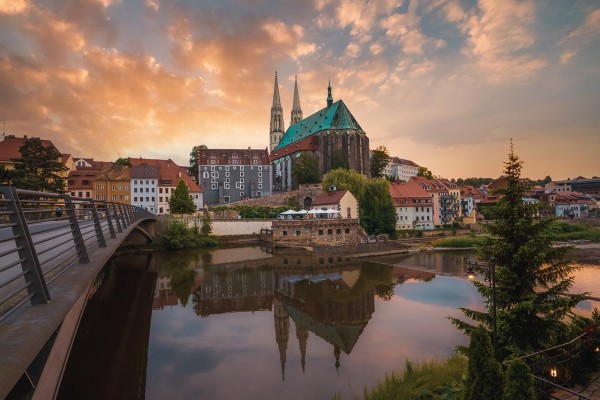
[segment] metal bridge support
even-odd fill
[[[27,288],[32,306],[33,305],[49,303],[50,295],[43,274],[25,218],[15,187],[0,186],[0,192],[6,201],[6,206],[14,235],[13,238],[17,247],[19,260],[21,264],[24,277],[27,283]]]
[[[106,243],[100,222],[99,215],[94,202],[91,198],[89,201],[91,207],[94,224],[95,231],[98,243],[100,247],[106,247]]]
[[[115,238],[116,236],[115,229],[113,225],[112,216],[111,210],[109,208],[105,200],[103,200],[103,205],[105,210],[107,223],[108,225],[111,238]]]
[[[70,196],[64,195],[62,197],[65,203],[66,207],[71,230],[75,244],[76,249],[80,263],[85,264],[89,263],[89,259],[78,221],[75,213],[72,201]]]

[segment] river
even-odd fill
[[[402,370],[406,360],[419,361],[444,358],[452,354],[456,346],[467,344],[466,337],[451,324],[447,317],[463,317],[458,307],[481,308],[481,299],[473,285],[465,278],[463,258],[474,253],[459,251],[417,253],[360,260],[348,258],[343,255],[290,251],[273,255],[258,247],[212,250],[114,258],[107,272],[107,278],[90,303],[81,324],[61,389],[61,398],[232,399],[329,399],[337,392],[344,398],[361,395],[364,387],[373,385],[390,371]],[[587,265],[577,272],[574,289],[589,291],[599,297],[600,267]],[[599,305],[593,302],[585,302],[579,306],[584,313]]]

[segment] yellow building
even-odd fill
[[[115,164],[102,170],[96,177],[93,182],[93,187],[95,195],[95,200],[105,200],[109,202],[115,202],[127,204],[131,204],[130,194],[131,172],[130,173],[131,167]]]

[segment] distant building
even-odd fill
[[[111,202],[130,204],[130,178],[131,174],[130,167],[116,164],[113,164],[102,169],[96,176],[93,181],[94,193],[95,200],[105,200]]]
[[[145,209],[153,213],[158,213],[158,197],[159,163],[156,164],[147,164],[133,165],[131,171],[132,205]]]
[[[272,170],[267,149],[261,150],[247,148],[249,149],[198,149],[198,167],[199,173],[198,182],[204,194],[204,200],[206,204],[228,203],[256,197],[269,196],[272,192]]]
[[[407,182],[409,181],[411,177],[417,176],[420,166],[412,161],[396,157],[392,157],[387,167],[389,171],[386,175],[391,177],[395,180],[399,180]]]
[[[114,164],[111,162],[95,162],[87,163],[79,163],[80,159],[75,159],[75,170],[69,172],[67,183],[68,185],[68,192],[74,197],[96,199],[96,194],[94,182],[99,174],[105,169],[110,167]]]

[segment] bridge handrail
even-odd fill
[[[72,266],[88,262],[90,253],[101,247],[106,247],[106,238],[113,238],[134,222],[144,218],[154,218],[153,214],[144,209],[127,204],[75,197],[65,194],[49,193],[18,189],[7,186],[0,186],[0,323],[22,306],[26,304],[36,305],[48,303],[50,296],[47,285]]]

